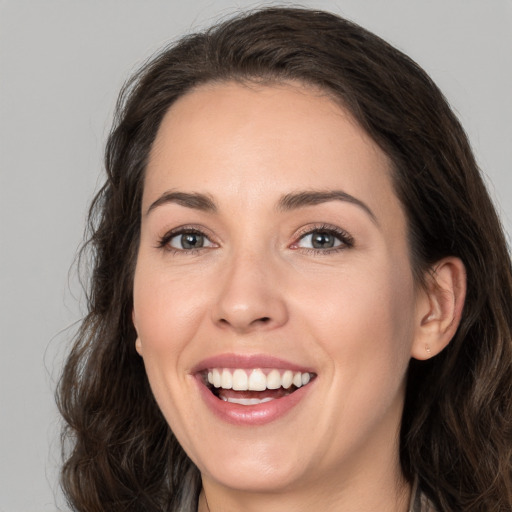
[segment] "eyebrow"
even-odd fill
[[[158,199],[151,204],[147,210],[146,215],[156,208],[165,204],[172,203],[178,204],[185,207],[202,211],[216,213],[217,208],[213,200],[207,195],[199,193],[192,193],[172,191],[167,191],[161,195]]]
[[[345,192],[340,190],[331,190],[329,191],[305,191],[292,193],[284,195],[280,200],[278,204],[278,209],[285,211],[289,211],[332,201],[341,201],[353,204],[364,210],[369,216],[374,223],[378,225],[377,218],[373,212],[364,202]]]
[[[331,201],[341,201],[353,204],[364,210],[369,216],[374,223],[378,225],[376,217],[372,211],[364,202],[345,192],[340,190],[334,190],[330,191],[301,191],[287,194],[281,197],[277,205],[277,209],[283,211],[290,211]],[[195,193],[172,191],[165,192],[149,206],[146,215],[156,208],[165,204],[174,203],[189,208],[212,213],[217,213],[217,206],[210,196],[200,193]]]

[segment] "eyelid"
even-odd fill
[[[163,249],[177,253],[188,253],[195,252],[213,247],[218,247],[218,243],[214,241],[214,237],[210,230],[201,225],[189,224],[191,225],[180,225],[165,232],[165,234],[159,237],[156,247],[158,249]],[[174,237],[187,233],[191,233],[204,236],[212,245],[210,246],[191,249],[180,249],[170,246],[169,243]]]
[[[355,242],[353,237],[345,230],[335,225],[323,223],[309,225],[302,228],[295,234],[294,239],[295,240],[290,246],[291,249],[306,251],[316,253],[331,253],[353,247]],[[328,233],[333,235],[341,241],[341,245],[326,249],[310,248],[299,247],[298,244],[302,239],[311,234],[319,231]]]
[[[294,236],[294,241],[289,247],[295,250],[299,250],[309,252],[326,254],[340,251],[354,246],[354,238],[346,231],[338,226],[325,223],[319,223],[305,226],[296,232]],[[192,253],[207,249],[219,247],[219,243],[214,239],[216,238],[209,229],[202,225],[190,224],[185,225],[181,225],[166,231],[164,235],[159,237],[156,248],[166,250],[177,253]],[[318,231],[325,232],[331,234],[337,238],[341,243],[340,245],[325,249],[301,247],[298,244],[304,237]],[[190,249],[178,249],[169,245],[170,240],[175,237],[186,233],[195,233],[204,236],[212,245],[205,247]]]

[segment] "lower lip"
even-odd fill
[[[314,381],[312,381],[307,385],[300,388],[286,396],[256,405],[251,405],[247,406],[228,402],[217,398],[203,383],[202,378],[197,377],[196,381],[202,398],[206,404],[215,415],[222,420],[231,424],[252,426],[263,425],[276,420],[284,416],[302,400],[304,399]]]

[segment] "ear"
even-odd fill
[[[141,341],[139,337],[137,337],[135,343],[135,347],[137,352],[140,356],[144,355],[142,353],[142,345]]]
[[[440,353],[449,343],[453,337],[459,325],[462,313],[466,291],[466,274],[464,265],[460,259],[455,257],[448,257],[441,260],[431,267],[425,276],[424,285],[419,289],[416,303],[415,336],[411,353],[412,357],[419,360],[426,360]]]
[[[135,346],[136,350],[141,357],[142,355],[142,344],[139,336],[137,334],[137,337],[135,341]],[[136,331],[137,331],[137,324],[134,310],[132,308],[132,322]]]

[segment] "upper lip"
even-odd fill
[[[244,369],[267,368],[273,368],[287,370],[291,370],[295,372],[315,372],[312,368],[266,354],[254,354],[250,355],[231,353],[226,353],[209,357],[199,362],[191,371],[192,374],[199,373],[212,368],[237,368]]]

